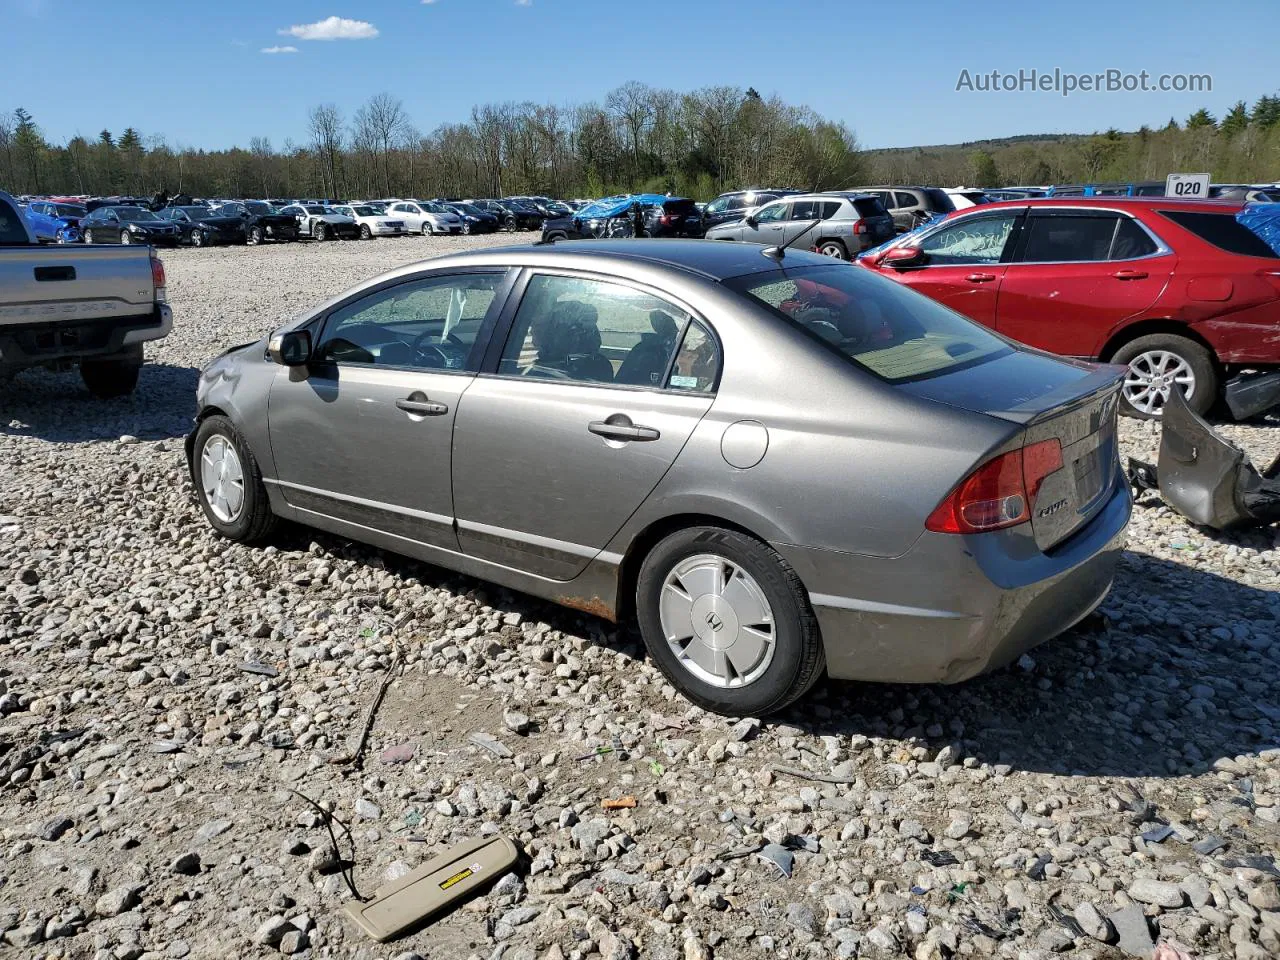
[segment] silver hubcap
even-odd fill
[[[820,252],[828,257],[841,258],[842,256],[842,252],[841,248],[834,244],[827,244],[820,248]]]
[[[1185,359],[1169,351],[1153,350],[1137,355],[1130,362],[1124,385],[1124,396],[1135,409],[1146,414],[1159,414],[1174,385],[1178,386],[1188,402],[1193,396],[1196,386],[1195,374]]]
[[[201,475],[203,495],[213,514],[223,523],[234,523],[242,512],[244,500],[244,477],[241,462],[235,449],[225,436],[214,434],[206,442],[201,454]]]
[[[665,578],[660,597],[660,621],[665,639],[683,667],[703,682],[722,688],[746,686],[758,679],[769,667],[775,654],[775,627],[771,608],[760,585],[742,568],[721,556],[701,553],[679,562]]]

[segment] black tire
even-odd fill
[[[1210,410],[1218,399],[1219,377],[1213,358],[1207,349],[1196,341],[1174,334],[1157,333],[1139,337],[1121,346],[1108,360],[1113,363],[1130,366],[1136,358],[1157,351],[1173,354],[1185,362],[1194,375],[1195,383],[1192,395],[1188,400],[1188,406],[1196,413],[1203,416]],[[1128,396],[1129,391],[1126,387],[1121,393],[1121,412],[1128,416],[1140,419],[1157,419],[1160,415],[1159,410],[1144,410],[1135,406]]]
[[[367,224],[362,224],[360,227],[360,240],[368,240],[372,239],[372,232],[370,228]]]
[[[819,253],[833,258],[834,259],[849,260],[849,255],[847,247],[842,240],[835,238],[820,241],[817,245]]]
[[[262,243],[263,237],[262,228],[258,226],[253,226],[247,232],[245,241],[247,245],[258,245]]]
[[[764,543],[736,531],[704,525],[674,532],[655,545],[644,559],[636,582],[636,614],[648,653],[667,678],[686,698],[704,709],[727,716],[761,716],[780,711],[805,694],[825,671],[825,657],[819,627],[802,583],[784,559]],[[658,609],[665,578],[681,561],[700,554],[711,554],[726,559],[753,577],[772,609],[774,629],[774,656],[762,675],[741,687],[720,687],[702,680],[684,667],[666,641]]]
[[[127,229],[122,229],[120,232],[119,243],[122,245],[132,245],[132,239]]]
[[[89,229],[84,232],[83,237],[83,242],[86,244],[90,244],[94,243],[93,234],[93,230]]]
[[[80,363],[80,375],[85,385],[94,396],[100,399],[110,399],[129,395],[135,390],[143,362],[141,347],[127,355],[101,360],[85,360]]]
[[[327,226],[323,223],[315,223],[312,228],[312,238],[318,242],[324,242],[327,238]]]
[[[222,536],[239,543],[250,544],[259,543],[269,538],[278,523],[278,518],[271,512],[268,498],[259,467],[248,445],[231,420],[221,415],[213,415],[202,421],[197,431],[192,450],[191,479],[196,491],[196,497],[207,520]],[[243,469],[244,500],[239,515],[231,523],[220,519],[211,509],[200,479],[200,460],[208,440],[215,434],[222,436],[234,448]]]
[[[546,238],[546,242],[551,243],[562,241],[566,241],[568,239],[567,234],[560,232],[556,232],[548,235]]]
[[[464,221],[461,229],[461,233],[465,235],[469,235],[472,233],[472,229],[471,225],[468,221]]]
[[[190,237],[190,242],[193,247],[201,247],[205,245],[205,238],[201,230],[193,230]]]

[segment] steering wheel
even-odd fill
[[[449,368],[452,357],[438,345],[423,342],[432,334],[423,332],[412,343],[415,361],[421,361],[424,366]]]

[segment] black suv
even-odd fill
[[[753,209],[780,197],[803,192],[792,189],[757,188],[723,193],[707,204],[702,212],[702,224],[705,230],[714,226],[742,219]]]
[[[954,212],[956,208],[951,199],[941,188],[914,186],[880,186],[847,188],[851,191],[875,194],[894,219],[896,229],[901,233],[912,229],[935,216]]]

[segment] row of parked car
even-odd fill
[[[142,243],[160,246],[229,244],[295,240],[364,239],[412,234],[439,235],[486,233],[501,230],[538,230],[547,220],[572,215],[575,206],[543,197],[515,197],[500,199],[388,199],[375,201],[341,202],[330,199],[294,200],[201,200],[188,197],[169,198],[162,196],[149,199],[136,197],[84,198],[26,198],[21,211],[41,243]]]

